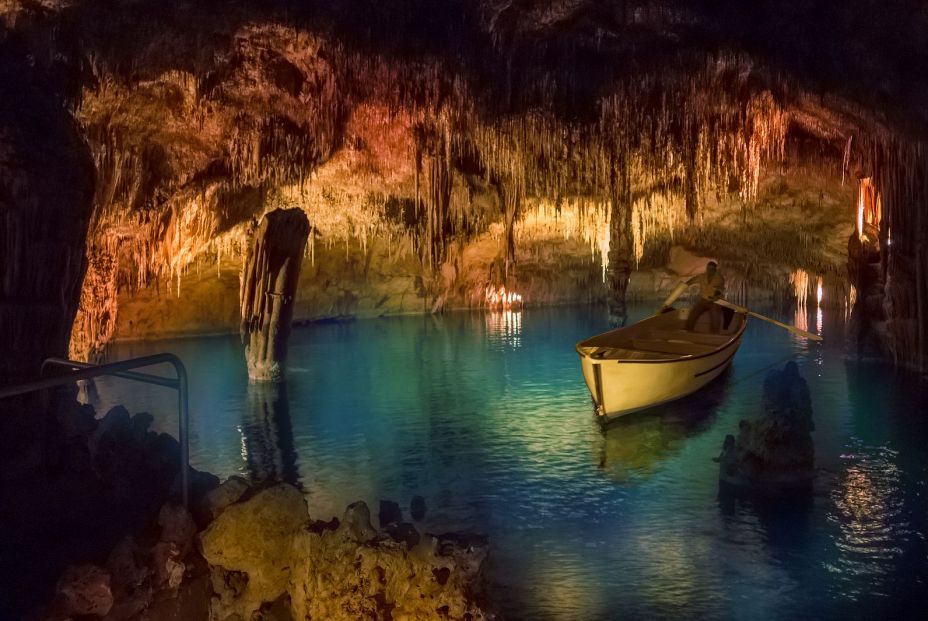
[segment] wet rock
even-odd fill
[[[233,476],[228,479],[217,487],[205,493],[200,503],[200,513],[206,522],[210,522],[217,518],[226,508],[236,502],[250,489],[250,485],[243,477]]]
[[[66,616],[72,615],[103,616],[107,614],[113,606],[114,600],[110,584],[110,574],[100,567],[93,565],[69,566],[59,580],[56,589],[61,611]]]
[[[199,508],[205,495],[220,486],[220,479],[214,474],[189,467],[188,472],[189,498],[190,506],[194,508],[196,517],[201,520],[200,524],[204,524],[210,520],[203,520],[203,516]],[[182,488],[181,471],[178,466],[170,490],[173,497],[179,499],[182,497]]]
[[[67,400],[58,408],[56,420],[62,433],[65,438],[77,438],[87,443],[94,434],[98,424],[93,406],[81,404],[76,401]]]
[[[410,505],[410,514],[413,521],[419,521],[423,520],[427,512],[427,508],[425,500],[422,496],[417,495],[412,498]]]
[[[369,507],[362,501],[349,505],[342,520],[311,522],[300,491],[283,483],[227,507],[200,538],[204,556],[210,564],[210,577],[214,593],[210,615],[212,619],[249,619],[281,607],[286,600],[294,619],[385,619],[482,619],[484,614],[473,596],[480,591],[482,565],[486,555],[485,538],[420,536],[411,523],[390,524],[384,533],[371,527]]]
[[[121,588],[134,589],[141,585],[149,573],[140,560],[141,553],[133,537],[126,537],[111,551],[106,563],[106,569],[113,578],[113,589]]]
[[[160,541],[175,544],[179,550],[182,557],[187,555],[191,548],[198,529],[190,513],[181,505],[174,502],[168,502],[162,506],[158,516],[158,524],[162,529]]]
[[[111,584],[114,600],[113,606],[106,616],[106,621],[119,621],[132,618],[149,606],[152,600],[152,592],[147,580],[152,572],[142,563],[142,553],[132,537],[125,537],[111,552],[106,563],[106,569],[112,577]]]
[[[366,503],[359,501],[349,505],[344,515],[342,525],[346,530],[350,537],[359,542],[367,542],[377,537],[377,532],[373,527],[370,520],[370,511]]]
[[[479,591],[481,568],[485,553],[455,548],[454,554],[446,555],[439,553],[436,538],[426,535],[410,550],[406,543],[380,538],[359,544],[348,524],[344,523],[337,531],[326,531],[320,534],[307,531],[301,533],[294,548],[301,560],[291,579],[291,602],[294,618],[355,619],[364,618],[421,619],[445,618],[452,619],[482,619],[485,615],[473,598],[473,594]],[[396,527],[413,532],[412,524]]]
[[[402,513],[398,503],[388,500],[380,500],[379,507],[379,514],[378,516],[381,529],[390,524],[397,524],[402,522]]]
[[[130,424],[133,440],[138,443],[144,442],[149,430],[151,424],[154,420],[153,416],[146,412],[140,412],[131,417]]]
[[[151,562],[153,569],[154,586],[158,589],[176,590],[183,580],[186,567],[182,559],[181,549],[174,543],[161,541],[153,546],[151,553]]]
[[[405,543],[408,549],[411,549],[419,543],[420,539],[420,535],[416,529],[411,523],[404,522],[399,524],[390,524],[385,529],[388,535],[397,543]]]
[[[281,484],[262,491],[245,501],[228,507],[200,536],[201,553],[210,565],[220,567],[226,573],[232,571],[244,574],[245,579],[237,582],[235,588],[219,588],[211,606],[214,618],[222,619],[237,615],[248,620],[266,602],[270,602],[286,592],[292,563],[293,540],[310,520],[303,495],[291,485]]]
[[[163,433],[158,434],[148,433],[142,448],[142,464],[147,476],[164,488],[171,486],[180,468],[180,446],[177,440],[169,434]]]
[[[763,413],[756,421],[740,421],[738,437],[726,436],[718,461],[720,465],[720,482],[730,488],[772,491],[808,486],[813,478],[814,448],[811,433],[814,429],[810,396],[805,380],[800,376],[795,362],[788,362],[782,371],[776,370],[769,372],[764,382]]]
[[[128,411],[123,406],[116,406],[109,411],[99,422],[93,434],[89,440],[89,448],[96,459],[104,459],[129,442],[132,437],[132,428]]]

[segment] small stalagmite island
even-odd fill
[[[752,618],[921,618],[927,573],[928,363],[928,10],[921,0],[838,2],[806,0],[329,0],[0,0],[0,619],[105,621],[377,619],[709,619]]]

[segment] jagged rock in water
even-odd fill
[[[311,522],[301,492],[289,485],[280,483],[226,509],[201,536],[202,553],[210,564],[214,592],[210,613],[213,619],[248,618],[288,594],[294,619],[425,619],[429,618],[480,619],[485,615],[474,600],[480,589],[482,564],[486,556],[485,538],[420,535],[410,523],[399,524],[392,535],[372,528],[369,508],[361,501],[348,507],[342,520],[329,523]]]
[[[309,221],[301,209],[277,209],[265,215],[256,231],[244,267],[240,292],[241,322],[241,336],[244,344],[249,376],[252,380],[265,380],[276,381],[281,379],[287,353],[287,347],[300,268],[309,232]]]
[[[410,506],[410,514],[413,520],[418,522],[424,519],[427,509],[426,501],[423,496],[417,495],[411,499]]]
[[[737,439],[731,435],[726,436],[720,458],[720,483],[735,489],[765,491],[775,491],[808,486],[812,482],[814,462],[814,446],[811,435],[814,428],[811,403],[807,383],[799,374],[797,364],[791,361],[781,370],[772,370],[764,380],[763,413],[759,419],[752,421],[741,420]]]
[[[388,500],[380,500],[380,507],[378,517],[381,529],[389,524],[399,524],[402,520],[402,512],[397,502]]]

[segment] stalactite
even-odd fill
[[[215,252],[218,275],[224,259],[231,262],[243,234],[236,225],[278,207],[300,207],[314,224],[307,257],[314,264],[316,230],[324,247],[369,252],[372,239],[387,238],[391,247],[414,255],[436,272],[447,258],[449,243],[471,239],[500,224],[507,275],[516,258],[520,224],[543,200],[575,204],[592,257],[599,253],[608,280],[676,236],[705,239],[707,245],[731,243],[729,230],[714,231],[702,221],[711,202],[737,196],[746,209],[757,200],[764,171],[785,158],[786,133],[792,119],[793,83],[758,67],[746,54],[694,52],[616,74],[602,85],[588,115],[554,105],[570,77],[544,67],[526,77],[512,101],[500,101],[500,72],[489,71],[488,83],[477,82],[455,62],[426,56],[407,59],[350,50],[327,35],[297,29],[297,36],[272,25],[243,25],[201,73],[167,72],[143,85],[107,80],[111,67],[97,66],[99,87],[86,89],[82,116],[100,171],[94,240],[116,230],[120,270],[133,274],[118,281],[136,287],[176,279],[204,252]],[[387,167],[405,170],[406,180],[368,192],[337,183],[340,173],[363,187],[368,180],[345,151],[373,152],[368,137],[393,144],[392,136],[370,127],[393,122],[411,135],[404,163],[385,157]],[[780,252],[792,263],[820,272],[807,243],[795,244],[795,236],[770,237],[763,251]],[[251,188],[267,192],[258,208],[226,213],[221,195]],[[466,193],[473,177],[494,193],[493,213],[479,212]],[[386,216],[390,198],[411,201],[416,223]],[[299,79],[283,89],[275,83],[271,64],[285,63]],[[355,114],[368,132],[352,132],[348,124]],[[869,143],[855,138],[846,148],[856,154]],[[624,190],[616,191],[616,169],[621,169]],[[888,187],[880,173],[874,173],[878,188]],[[884,206],[888,224],[897,207]]]

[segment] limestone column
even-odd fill
[[[240,293],[241,321],[240,334],[244,345],[249,378],[255,381],[277,381],[282,380],[293,313],[293,308],[301,264],[309,232],[309,222],[304,212],[297,208],[283,210],[277,209],[264,216],[256,231],[243,268]]]

